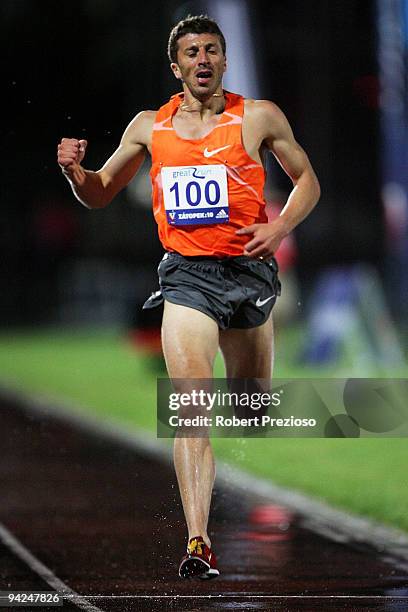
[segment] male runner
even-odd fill
[[[215,355],[221,346],[228,378],[271,379],[273,358],[273,331],[271,311],[280,289],[274,255],[282,239],[308,215],[319,199],[319,184],[306,154],[295,140],[285,114],[271,101],[246,99],[223,90],[222,78],[226,68],[225,39],[217,24],[206,16],[191,16],[176,25],[170,33],[168,51],[173,73],[181,81],[183,90],[157,111],[141,111],[126,128],[118,148],[99,171],[89,171],[81,165],[87,144],[85,140],[63,138],[58,147],[58,162],[77,199],[88,208],[104,208],[134,176],[148,151],[152,157],[153,212],[158,225],[159,236],[166,252],[159,266],[160,290],[144,304],[148,308],[165,299],[161,340],[170,379],[184,379],[188,391],[188,379],[212,379]],[[207,436],[192,438],[177,436],[174,443],[174,463],[188,529],[188,547],[179,567],[179,576],[210,578],[219,575],[207,528],[215,468],[211,445]],[[270,150],[294,184],[282,213],[271,222],[267,222],[263,192],[265,177],[263,157]]]

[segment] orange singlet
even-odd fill
[[[165,249],[186,256],[209,256],[222,257],[243,255],[244,245],[251,239],[248,235],[235,235],[236,230],[252,224],[267,222],[264,197],[265,172],[263,166],[254,161],[245,151],[242,141],[242,124],[244,109],[244,97],[224,91],[226,102],[225,109],[217,126],[206,137],[196,140],[184,139],[178,136],[172,125],[172,119],[183,99],[183,94],[176,94],[158,110],[152,134],[152,162],[151,173],[154,217],[158,225],[159,237]],[[174,211],[182,211],[179,218],[186,219],[197,217],[214,217],[210,224],[203,224],[196,218],[192,224],[172,225],[175,213],[166,213],[164,198],[174,206]],[[228,205],[221,210],[217,205],[223,205],[226,197]],[[207,208],[199,208],[206,197]],[[214,172],[214,181],[206,172]],[[223,222],[216,222],[215,217],[224,218]],[[182,178],[180,184],[177,179],[187,174],[189,178]],[[199,210],[211,211],[197,214]],[[211,164],[213,170],[204,167]],[[218,177],[224,173],[224,179]]]

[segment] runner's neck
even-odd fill
[[[220,87],[220,90],[216,92],[210,97],[205,100],[200,100],[192,95],[188,89],[184,91],[184,98],[179,107],[177,114],[182,115],[187,113],[191,113],[196,117],[200,116],[201,120],[209,119],[212,116],[216,114],[220,114],[224,111],[226,102],[223,90]]]

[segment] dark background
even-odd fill
[[[84,166],[97,170],[114,150],[127,124],[141,109],[156,109],[179,89],[169,69],[166,51],[168,34],[177,19],[195,9],[196,4],[154,0],[144,3],[125,0],[88,0],[59,3],[50,1],[2,0],[0,7],[3,73],[2,84],[3,102],[1,184],[1,255],[3,275],[0,317],[3,326],[44,323],[82,322],[85,316],[108,320],[115,315],[95,303],[103,292],[108,300],[122,293],[127,305],[121,316],[123,321],[131,320],[138,305],[156,288],[155,269],[162,253],[151,211],[135,202],[125,189],[105,211],[89,211],[76,202],[56,163],[56,149],[61,136],[83,138],[89,141]],[[314,1],[252,0],[249,27],[256,42],[256,56],[261,77],[262,97],[275,101],[285,111],[296,136],[309,155],[320,180],[323,194],[319,206],[295,232],[299,251],[297,273],[304,294],[318,271],[330,264],[370,261],[384,275],[384,218],[380,195],[380,153],[377,50],[375,3],[369,0]],[[273,161],[269,177],[273,187],[288,194],[292,184]]]

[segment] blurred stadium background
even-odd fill
[[[3,71],[3,152],[1,168],[1,238],[2,288],[0,300],[0,381],[22,388],[72,400],[104,417],[155,430],[155,380],[165,371],[157,348],[160,313],[145,315],[141,310],[142,302],[157,288],[156,269],[162,253],[150,207],[149,164],[106,210],[90,212],[76,202],[56,163],[56,146],[62,136],[84,138],[90,141],[84,165],[96,170],[113,151],[126,125],[139,110],[157,108],[179,88],[167,65],[166,44],[170,27],[185,15],[204,12],[217,19],[226,36],[229,67],[225,88],[253,97],[272,99],[285,111],[297,138],[309,154],[322,186],[321,203],[278,251],[284,292],[276,310],[276,376],[406,377],[408,324],[408,101],[407,92],[408,0],[291,0],[264,0],[152,1],[137,5],[129,0],[77,0],[67,3],[3,0],[0,6]],[[406,484],[404,440],[298,440],[216,441],[220,455],[264,476],[324,498],[340,506],[408,528],[401,504],[401,484]],[[266,194],[270,215],[278,213],[292,185],[271,157]],[[388,486],[374,493],[371,479]]]

